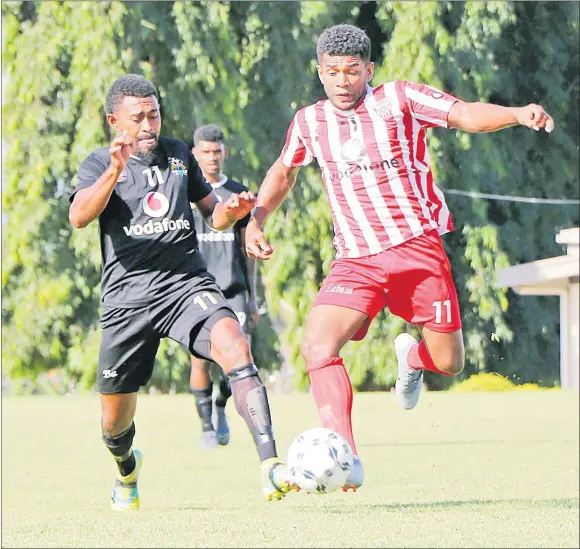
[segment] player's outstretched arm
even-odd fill
[[[136,140],[124,133],[114,139],[109,150],[111,157],[111,163],[102,175],[96,179],[95,183],[88,187],[81,189],[75,194],[69,209],[69,221],[76,228],[84,228],[101,214],[107,205],[114,188],[121,173],[125,167],[131,154],[136,151]]]
[[[203,216],[207,224],[214,229],[220,231],[226,230],[234,225],[238,220],[242,219],[248,215],[256,203],[256,198],[252,192],[244,191],[239,194],[233,194],[223,203],[219,202],[216,195],[212,192],[201,200],[196,202],[196,206]]]
[[[262,228],[268,216],[280,206],[294,185],[300,168],[296,167],[287,167],[279,157],[268,171],[258,194],[255,212],[246,228],[245,242],[247,255],[253,258],[265,260],[270,258],[274,250],[266,241]]]
[[[492,132],[517,125],[522,125],[538,131],[542,128],[549,133],[554,129],[554,122],[551,116],[545,112],[542,106],[534,104],[530,104],[523,107],[507,107],[486,103],[477,102],[471,103],[459,101],[450,108],[448,119],[449,127],[463,130],[474,133]]]

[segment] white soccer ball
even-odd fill
[[[353,455],[351,447],[341,435],[329,429],[323,428],[312,428],[298,435],[290,445],[287,458],[287,466],[293,481],[306,492],[318,494],[327,494],[342,488],[349,476],[353,465]]]

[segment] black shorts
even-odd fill
[[[241,326],[243,333],[249,335],[251,334],[251,320],[249,316],[248,300],[248,296],[247,292],[242,292],[230,296],[226,296],[228,303],[236,315]]]
[[[179,294],[175,299],[156,302],[146,306],[128,309],[120,308],[104,307],[101,317],[102,335],[100,349],[97,385],[99,393],[108,394],[137,392],[141,386],[146,385],[152,375],[155,358],[161,338],[169,337],[187,348],[191,354],[203,359],[210,360],[210,334],[212,326],[223,317],[237,318],[222,293],[212,279],[202,278],[197,285],[190,290]]]

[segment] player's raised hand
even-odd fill
[[[264,234],[254,219],[246,228],[245,241],[245,247],[247,255],[252,258],[264,260],[270,259],[274,251],[274,249],[267,242]]]
[[[539,132],[540,128],[544,128],[547,133],[551,133],[554,128],[554,122],[551,116],[547,113],[545,111],[542,106],[535,104],[528,104],[527,106],[519,108],[517,117],[518,123]]]
[[[251,211],[255,204],[256,198],[252,192],[244,191],[239,194],[233,194],[223,203],[225,212],[227,217],[239,220],[245,217]]]
[[[129,159],[130,155],[135,153],[137,149],[137,143],[135,138],[130,136],[125,132],[114,139],[109,150],[111,157],[111,166],[120,171],[124,169]]]

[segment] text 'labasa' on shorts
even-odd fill
[[[441,332],[452,332],[460,329],[462,325],[456,289],[453,281],[450,264],[438,232],[434,230],[374,255],[360,258],[343,258],[333,261],[330,271],[323,283],[314,305],[336,305],[360,311],[368,315],[369,319],[352,338],[356,341],[364,338],[373,319],[385,306],[393,314],[412,324],[424,326],[431,330]]]
[[[235,314],[220,290],[211,279],[202,278],[191,290],[182,292],[172,300],[167,299],[146,306],[131,308],[104,308],[101,317],[102,335],[100,349],[97,383],[99,393],[108,394],[137,392],[141,386],[146,385],[152,375],[155,358],[161,339],[165,337],[173,339],[199,358],[210,360],[210,331],[217,321],[225,317],[236,318]]]

